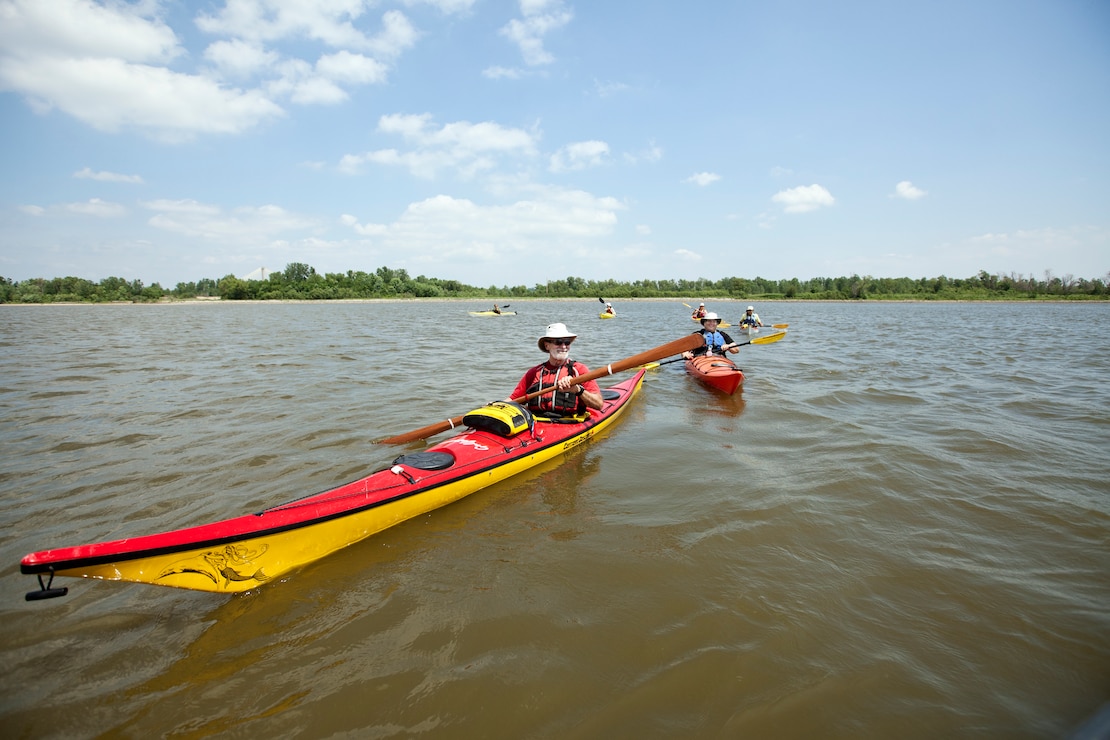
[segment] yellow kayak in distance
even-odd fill
[[[483,311],[468,311],[469,315],[474,316],[495,316],[516,315],[516,311],[505,311],[495,312],[491,310],[487,310]]]

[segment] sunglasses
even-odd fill
[[[557,345],[562,346],[568,346],[572,343],[573,339],[567,338],[559,338],[557,339],[548,339],[547,342]]]

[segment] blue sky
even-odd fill
[[[73,275],[96,281],[113,275],[168,286],[304,262],[323,272],[390,268],[482,286],[533,285],[568,276],[599,280],[743,277],[965,277],[987,273],[1106,279],[1110,271],[1110,4],[1103,0],[939,0],[935,2],[675,2],[671,0],[237,0],[190,2],[59,0],[0,0],[0,276],[16,280]]]

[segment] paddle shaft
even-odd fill
[[[661,366],[685,360],[686,358],[680,356],[675,358],[661,362],[657,363],[656,366]],[[721,349],[729,349],[729,348],[742,346],[751,343],[749,342],[745,342],[741,343],[735,343],[728,345],[724,345]]]
[[[767,344],[776,342],[785,337],[786,331],[776,334],[763,337],[759,337],[742,342],[735,342],[722,346],[722,350],[743,346],[750,344]],[[676,358],[656,363],[651,363],[648,369],[684,360],[685,358],[680,356]],[[693,336],[699,336],[696,332]]]
[[[694,349],[702,345],[704,341],[702,336],[695,333],[650,350],[571,378],[571,384],[576,385],[605,376],[624,371],[675,354]],[[429,437],[459,426],[462,422],[463,416],[458,416],[444,421],[435,423],[407,433],[381,440],[378,444],[401,444]],[[530,399],[553,390],[546,389],[513,401],[518,402]]]

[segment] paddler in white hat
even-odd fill
[[[510,395],[509,400],[554,387],[554,392],[543,393],[527,402],[527,408],[536,416],[584,418],[590,408],[600,410],[604,403],[599,385],[593,379],[577,384],[574,379],[589,372],[588,367],[570,358],[570,347],[577,335],[570,331],[564,323],[551,323],[536,344],[540,350],[548,353],[548,360],[526,371]]]
[[[716,312],[710,312],[700,319],[703,328],[693,333],[704,335],[706,345],[691,351],[684,352],[682,356],[687,359],[708,353],[722,355],[727,351],[734,354],[740,351],[728,334],[718,329],[720,320]]]
[[[759,316],[754,310],[753,306],[749,305],[744,315],[739,322],[739,326],[744,328],[753,327],[759,327],[763,326]]]

